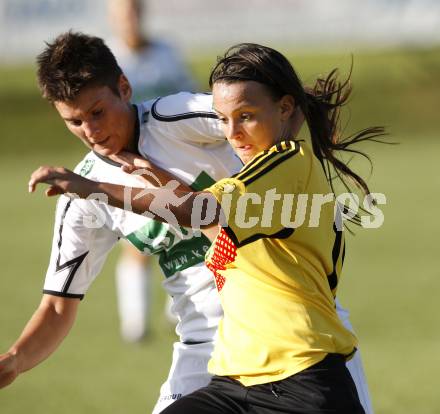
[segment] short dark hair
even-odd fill
[[[60,101],[72,101],[85,87],[97,85],[109,87],[119,97],[118,82],[122,71],[113,54],[101,38],[87,35],[79,32],[68,31],[59,35],[52,43],[46,43],[46,47],[42,53],[37,56],[37,78],[40,89],[44,98],[51,102]]]

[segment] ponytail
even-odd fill
[[[318,79],[312,92],[305,90],[293,67],[283,54],[273,49],[262,45],[247,43],[243,43],[231,47],[217,62],[211,72],[209,80],[210,88],[217,82],[231,83],[243,81],[255,81],[265,85],[276,101],[287,95],[291,95],[294,99],[296,104],[302,111],[310,131],[314,153],[320,161],[324,169],[328,182],[334,192],[333,180],[338,177],[346,189],[350,191],[348,180],[352,182],[366,194],[371,193],[365,181],[348,166],[346,162],[337,157],[338,152],[345,152],[362,155],[371,162],[370,158],[364,153],[351,147],[352,145],[364,141],[370,141],[383,142],[377,139],[385,134],[383,127],[372,127],[364,129],[346,138],[342,138],[339,117],[341,107],[346,104],[351,92],[350,82],[351,70],[347,79],[342,84],[338,79],[337,70],[333,70],[325,79]],[[355,215],[352,221],[359,223],[359,216]]]
[[[364,179],[357,174],[343,161],[337,157],[337,152],[348,152],[352,154],[359,154],[367,159],[371,163],[369,156],[360,150],[352,148],[353,144],[365,141],[383,142],[376,138],[385,135],[384,128],[377,126],[367,128],[345,138],[341,137],[340,108],[346,104],[351,92],[350,78],[351,72],[347,79],[342,83],[338,80],[336,68],[324,79],[320,78],[316,81],[313,91],[305,93],[305,101],[302,109],[309,128],[314,153],[322,164],[327,178],[332,188],[334,179],[338,177],[346,189],[350,191],[350,186],[347,182],[347,178],[363,191],[365,195],[371,193]],[[356,215],[353,221],[357,222],[358,217]]]

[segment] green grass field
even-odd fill
[[[376,414],[398,414],[403,413],[434,414],[440,412],[440,402],[437,392],[440,363],[437,299],[440,283],[438,243],[434,240],[440,229],[437,208],[440,201],[440,175],[436,170],[440,146],[437,129],[440,88],[440,50],[393,51],[355,55],[353,78],[355,91],[350,108],[351,125],[346,131],[374,124],[387,124],[392,132],[391,140],[401,143],[395,146],[369,146],[367,150],[373,159],[374,169],[369,182],[373,191],[385,193],[387,200],[384,226],[375,230],[356,230],[356,236],[348,235],[348,252],[338,297],[351,310],[351,320],[358,333]],[[74,413],[148,413],[155,401],[159,387],[168,370],[172,343],[175,337],[162,312],[163,295],[159,289],[160,277],[156,278],[158,296],[155,301],[155,321],[150,339],[144,345],[128,346],[120,340],[118,333],[113,275],[115,254],[111,255],[103,271],[93,285],[80,307],[79,317],[70,335],[54,355],[38,367],[19,377],[13,385],[0,391],[0,412],[5,414]],[[27,193],[27,181],[30,173],[41,164],[57,164],[73,167],[85,152],[79,141],[70,136],[50,106],[39,98],[32,67],[0,69],[0,102],[2,151],[0,155],[0,178],[2,194],[0,209],[0,250],[2,269],[0,283],[0,352],[6,351],[18,335],[39,302],[51,243],[55,199],[45,199],[41,190],[32,196]],[[323,56],[306,55],[292,58],[308,83],[319,73],[327,71],[334,66],[342,66],[344,74],[350,65],[350,55],[327,54]],[[203,86],[212,57],[193,59],[192,65]],[[360,169],[368,174],[368,165],[358,162]]]

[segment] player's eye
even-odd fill
[[[249,113],[242,113],[241,115],[241,119],[245,121],[247,121],[251,119],[252,117],[253,116]]]
[[[98,117],[102,115],[103,114],[103,110],[101,109],[96,109],[98,110],[94,110],[92,113],[92,114],[94,117]]]
[[[68,121],[69,123],[70,124],[74,126],[81,126],[82,122],[81,120],[70,120]]]
[[[224,117],[218,116],[218,119],[220,123],[225,124],[227,123],[227,119]]]

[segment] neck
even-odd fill
[[[304,123],[305,119],[304,115],[302,111],[299,106],[297,106],[291,118],[290,118],[288,127],[289,129],[289,135],[290,139],[295,139],[299,133]]]
[[[135,105],[129,104],[130,106],[129,111],[129,118],[128,122],[129,122],[131,126],[130,139],[127,146],[123,149],[125,150],[133,153],[137,153],[138,151],[137,147],[139,130],[138,125],[138,118],[137,109]]]

